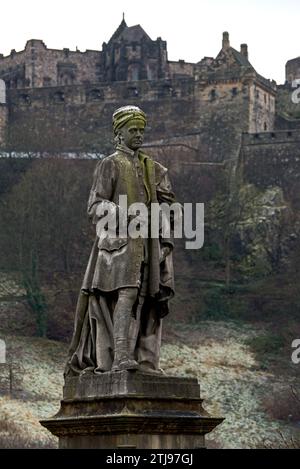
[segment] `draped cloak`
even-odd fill
[[[139,291],[138,299],[135,305],[131,321],[129,342],[135,357],[139,362],[147,362],[154,370],[158,368],[161,334],[162,317],[169,313],[168,301],[174,294],[174,280],[172,254],[173,243],[171,238],[136,238],[115,236],[111,237],[106,233],[97,236],[93,245],[78,300],[75,317],[74,332],[69,351],[69,356],[65,371],[65,375],[90,371],[97,373],[110,371],[113,359],[113,312],[118,296],[118,289],[126,287],[137,287]],[[102,202],[111,202],[118,208],[120,195],[127,195],[128,208],[134,202],[144,203],[149,209],[152,202],[172,204],[175,200],[166,168],[139,150],[135,152],[119,144],[115,153],[103,159],[97,164],[88,202],[88,213],[95,225],[99,220],[97,208]],[[171,249],[165,259],[161,262],[161,248],[167,244]]]

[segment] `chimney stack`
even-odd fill
[[[229,33],[227,32],[223,32],[222,49],[228,49],[230,46],[229,37]]]
[[[240,49],[240,53],[245,57],[248,59],[248,48],[247,44],[241,44]]]

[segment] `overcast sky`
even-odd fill
[[[239,50],[241,43],[248,43],[249,59],[256,70],[267,78],[272,78],[283,84],[285,76],[284,71],[286,61],[300,55],[300,0],[143,0],[14,0],[6,1],[2,0],[0,7],[1,22],[0,35],[0,52],[7,56],[11,49],[22,50],[29,39],[42,39],[49,48],[69,48],[74,51],[77,46],[80,50],[93,49],[100,50],[103,42],[107,42],[122,20],[123,10],[127,24],[131,26],[139,23],[153,40],[159,36],[167,42],[169,60],[184,59],[191,62],[197,62],[205,56],[216,56],[220,49],[223,31],[229,31],[231,45]]]

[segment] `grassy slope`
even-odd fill
[[[197,377],[200,382],[206,409],[214,415],[226,416],[226,421],[209,436],[212,446],[227,448],[255,447],[266,443],[278,446],[281,440],[280,431],[288,440],[292,435],[297,438],[296,426],[272,419],[265,412],[262,402],[276,390],[282,389],[297,383],[291,375],[283,376],[262,370],[258,367],[254,356],[244,342],[258,333],[255,326],[243,325],[231,322],[220,322],[206,321],[197,327],[181,326],[172,330],[166,326],[166,336],[162,350],[161,365],[167,374]],[[56,447],[58,441],[39,424],[39,419],[52,416],[59,408],[63,382],[62,375],[67,349],[66,345],[58,342],[29,337],[13,336],[5,336],[9,355],[13,363],[14,387],[13,397],[1,395],[0,400],[0,446],[13,447],[23,446],[32,447]]]

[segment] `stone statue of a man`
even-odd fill
[[[75,319],[75,326],[65,375],[74,375],[87,372],[99,373],[123,370],[140,370],[144,372],[160,373],[159,360],[162,318],[168,313],[168,301],[174,294],[173,268],[172,255],[173,245],[171,237],[133,237],[117,234],[110,236],[109,230],[105,230],[101,224],[104,212],[117,217],[124,215],[120,206],[120,196],[126,196],[128,207],[137,202],[145,204],[151,217],[151,204],[174,203],[174,197],[166,168],[152,159],[141,150],[146,122],[146,114],[136,106],[123,106],[113,113],[113,127],[116,143],[116,151],[111,155],[104,158],[97,164],[88,203],[88,213],[96,227],[97,235],[91,253],[78,301]]]

